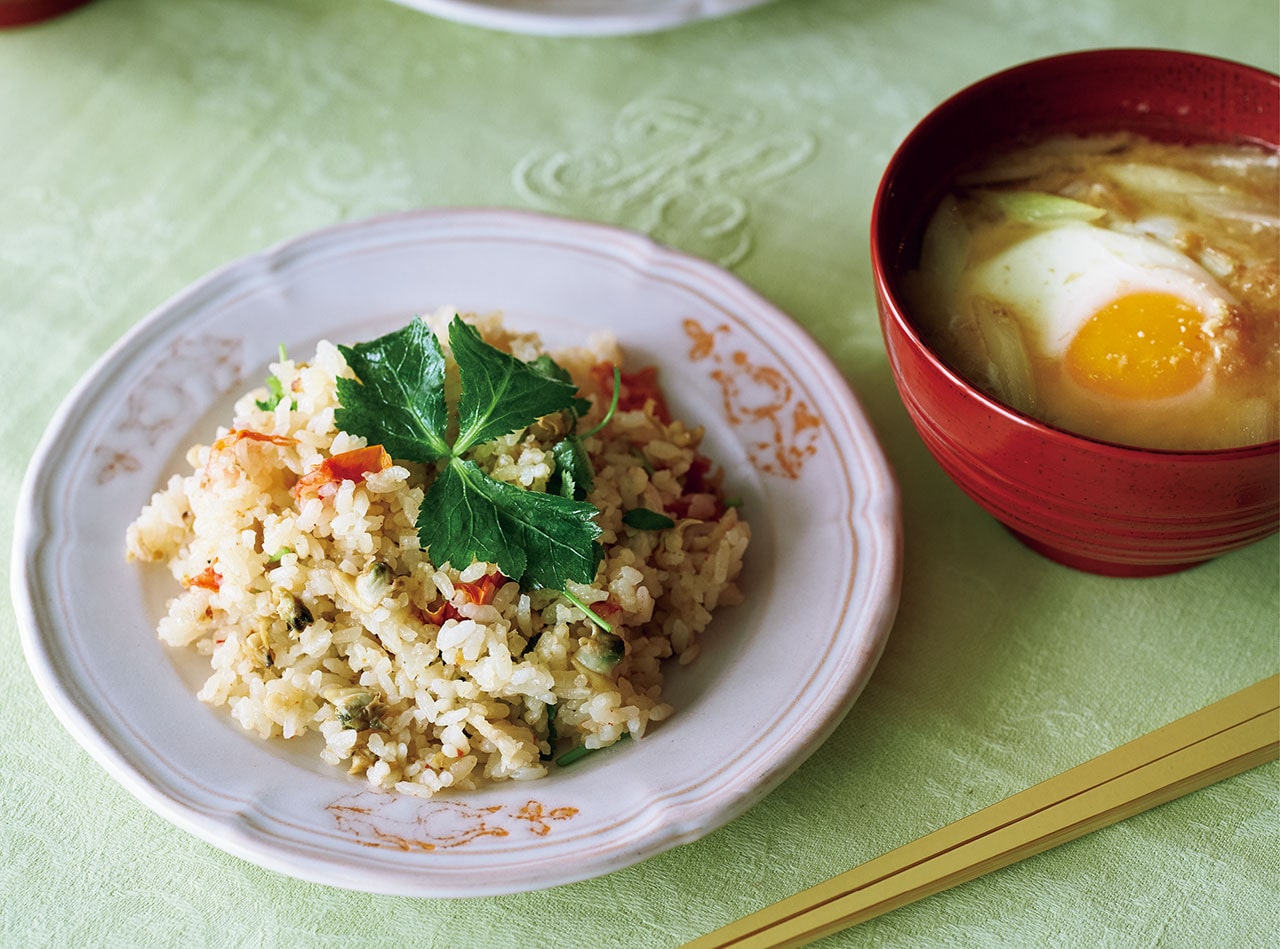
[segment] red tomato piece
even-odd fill
[[[642,410],[648,402],[652,401],[654,415],[665,424],[670,424],[671,416],[658,382],[658,369],[654,365],[634,371],[620,370],[621,385],[618,402],[618,411]],[[591,371],[605,396],[612,398],[614,364],[602,361],[593,366]]]
[[[216,592],[220,589],[222,577],[212,564],[194,576],[184,578],[183,585],[187,587],[197,587]]]
[[[359,483],[365,480],[366,475],[383,470],[391,465],[391,459],[382,445],[371,445],[364,448],[356,449],[331,456],[305,472],[294,485],[291,492],[296,499],[330,496],[336,489],[336,485],[344,481]]]

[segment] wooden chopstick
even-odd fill
[[[685,949],[754,949],[799,946],[1035,854],[1280,756],[1280,675],[1274,675],[1202,709],[899,848],[689,943]]]

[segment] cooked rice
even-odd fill
[[[291,738],[317,730],[324,738],[323,759],[380,786],[426,797],[444,788],[472,789],[492,781],[543,777],[551,765],[549,708],[561,746],[605,747],[628,735],[637,739],[674,710],[662,699],[663,659],[690,662],[716,607],[740,602],[738,578],[750,527],[696,477],[684,486],[703,434],[677,420],[664,424],[654,406],[618,412],[601,432],[584,440],[597,474],[591,495],[606,552],[594,583],[568,588],[609,620],[625,643],[625,657],[607,675],[590,670],[576,654],[596,630],[579,609],[552,591],[522,592],[516,582],[504,581],[487,604],[471,602],[463,586],[500,573],[492,563],[438,567],[420,547],[415,524],[427,469],[399,461],[359,482],[342,481],[333,495],[296,501],[289,491],[299,477],[328,456],[365,446],[364,440],[335,429],[336,377],[352,375],[337,347],[322,341],[311,362],[282,361],[271,366],[286,396],[272,411],[256,406],[267,390],[250,391],[236,403],[234,422],[210,445],[194,445],[186,454],[192,473],[172,476],[127,530],[128,557],[165,563],[183,586],[158,624],[162,641],[208,655],[213,672],[198,693],[200,700],[226,708],[243,727],[265,738]],[[554,417],[477,449],[472,457],[492,478],[543,491],[553,472]],[[588,347],[553,354],[596,406],[580,426],[587,430],[608,405],[590,366],[622,360],[612,338],[598,338]],[[490,343],[528,361],[543,351],[537,336],[507,331],[497,316],[467,317]],[[665,531],[637,531],[622,524],[624,510],[688,511]],[[430,320],[448,353],[443,313]],[[280,437],[277,442],[235,436],[243,430]],[[431,623],[445,600],[456,616]]]

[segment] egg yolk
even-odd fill
[[[1201,380],[1210,349],[1201,329],[1202,317],[1197,309],[1175,295],[1162,292],[1143,292],[1120,297],[1098,311],[1083,324],[1064,354],[1068,371],[1078,383],[1104,395],[1134,399],[1157,399],[1175,396],[1192,388]]]

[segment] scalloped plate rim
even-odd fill
[[[405,895],[484,895],[522,891],[584,879],[618,869],[704,835],[741,815],[796,769],[837,726],[862,691],[881,654],[897,609],[901,578],[901,534],[896,483],[857,400],[826,357],[805,332],[736,277],[707,262],[660,245],[647,236],[609,226],[526,211],[488,208],[451,208],[402,212],[322,228],[282,241],[218,267],[180,291],[129,330],[79,380],[56,411],[27,468],[15,520],[11,585],[24,653],[40,688],[59,719],[100,764],[138,799],[171,822],[225,850],[262,866],[311,881],[371,892]],[[672,265],[692,281],[719,284],[715,289],[766,314],[811,359],[816,359],[843,387],[843,410],[860,430],[865,443],[858,446],[864,460],[878,467],[879,481],[873,493],[855,499],[879,546],[873,577],[862,576],[876,598],[862,614],[862,665],[837,683],[844,693],[806,716],[798,725],[810,739],[807,746],[775,756],[757,780],[709,808],[702,801],[659,809],[648,819],[664,826],[664,834],[643,846],[628,838],[628,855],[595,861],[577,871],[565,869],[542,884],[424,883],[416,874],[395,866],[358,885],[348,885],[323,855],[275,854],[263,848],[254,829],[252,807],[235,808],[210,816],[137,770],[94,716],[99,710],[81,708],[60,679],[57,656],[40,629],[41,617],[27,570],[42,541],[39,474],[56,457],[59,433],[71,425],[76,407],[95,389],[121,384],[111,374],[126,354],[170,323],[180,324],[200,311],[202,294],[217,290],[220,282],[277,274],[298,259],[323,254],[370,234],[435,226],[454,221],[496,233],[504,222],[567,232],[578,239],[604,235],[642,257],[650,273]],[[727,797],[722,789],[709,797]]]

